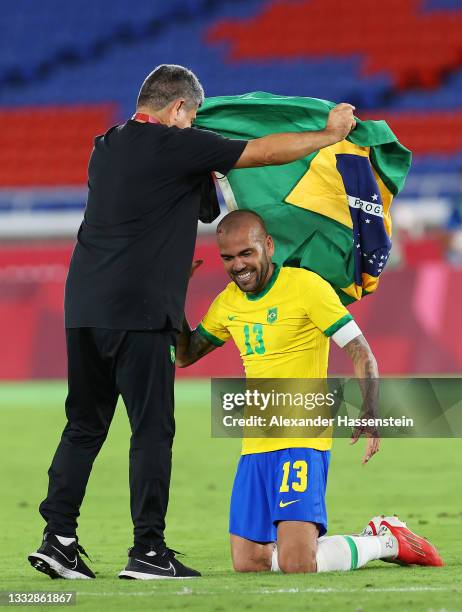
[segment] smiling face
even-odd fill
[[[271,277],[274,267],[271,260],[274,250],[274,245],[271,236],[267,235],[260,223],[250,216],[239,223],[225,227],[221,232],[218,228],[217,240],[220,253],[226,272],[242,291],[249,293],[258,293],[262,291]]]

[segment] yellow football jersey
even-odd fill
[[[327,374],[329,346],[329,337],[351,321],[352,317],[330,285],[318,275],[305,269],[288,267],[280,268],[276,267],[268,284],[260,294],[246,294],[232,281],[215,299],[197,329],[212,344],[221,347],[231,336],[240,351],[247,378],[325,378]],[[293,447],[302,447],[326,450],[331,448],[332,438],[243,438],[242,454],[266,452]]]

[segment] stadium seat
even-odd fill
[[[55,107],[44,109],[13,109],[0,111],[0,121],[2,125],[0,136],[0,187],[31,186],[81,185],[86,183],[88,157],[95,134],[104,132],[113,121],[114,107],[109,104],[97,106],[87,106],[68,108]]]
[[[30,185],[32,173],[18,167],[11,176],[12,160],[44,158],[40,151],[59,141],[52,116],[39,108],[72,105],[101,108],[112,102],[111,119],[97,120],[75,118],[76,136],[86,143],[86,157],[91,130],[80,129],[81,121],[100,130],[113,122],[125,120],[133,111],[139,85],[150,69],[164,61],[188,65],[200,76],[208,96],[236,94],[254,90],[271,91],[278,94],[311,96],[337,101],[348,100],[357,106],[359,116],[386,117],[397,134],[415,153],[414,165],[424,171],[459,168],[462,137],[460,92],[462,87],[461,52],[462,9],[459,0],[389,0],[370,9],[370,0],[356,0],[354,11],[341,0],[302,0],[295,2],[279,0],[172,0],[167,3],[141,2],[135,11],[125,0],[81,0],[77,3],[62,3],[57,0],[45,0],[37,5],[24,0],[4,4],[0,29],[0,108],[6,109],[36,106],[42,126],[24,127],[14,120],[15,139],[10,133],[9,118],[1,141],[7,143],[8,155],[1,153],[0,184],[5,185],[14,180]],[[59,159],[47,171],[44,161],[37,180],[47,183],[58,175]],[[77,163],[80,170],[59,170],[60,180],[83,180],[82,162]],[[62,147],[73,132],[66,126]],[[324,26],[329,20],[332,26],[328,33]],[[25,149],[34,140],[31,154]]]

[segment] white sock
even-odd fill
[[[277,547],[275,544],[272,554],[271,572],[280,572],[280,569],[278,563],[277,551]]]
[[[359,568],[374,560],[395,557],[398,553],[398,546],[396,538],[391,535],[369,536],[337,536],[324,536],[318,539],[316,559],[317,563],[317,572],[338,571],[346,571]],[[277,549],[275,545],[272,555],[271,572],[280,572],[277,553]]]
[[[337,536],[324,537],[318,540],[317,557],[317,572],[336,571],[341,570],[345,571],[355,569],[363,566],[370,561],[397,556],[398,550],[397,539],[390,535],[372,536]]]
[[[74,537],[70,537],[58,536],[59,535],[56,536],[59,542],[65,546],[67,546],[74,542],[75,542],[76,538]]]

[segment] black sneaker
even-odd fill
[[[119,578],[124,579],[138,579],[142,580],[161,579],[182,579],[202,576],[199,572],[184,565],[176,559],[175,554],[182,554],[169,548],[165,548],[158,550],[143,551],[139,548],[133,547],[128,550],[129,557],[127,565],[123,571],[119,573]]]
[[[36,552],[32,553],[28,556],[28,560],[34,568],[48,575],[53,579],[59,578],[72,579],[94,579],[95,575],[87,566],[80,557],[79,552],[88,558],[88,555],[76,540],[67,546],[63,545],[53,533],[45,533],[41,547]]]

